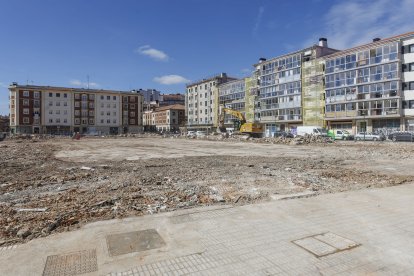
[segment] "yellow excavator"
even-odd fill
[[[220,133],[226,132],[226,129],[224,125],[225,115],[226,114],[228,114],[232,115],[238,119],[233,120],[235,134],[236,132],[249,135],[252,137],[261,137],[263,134],[264,129],[262,124],[258,123],[254,123],[246,122],[245,116],[241,112],[228,108],[223,107],[225,106],[220,106],[219,111],[219,123],[218,130],[216,130]]]

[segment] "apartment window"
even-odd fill
[[[63,105],[66,106],[67,106],[67,102],[64,102]]]
[[[29,97],[29,91],[23,91],[23,96],[25,97]]]
[[[131,104],[130,107],[131,109],[135,109],[135,104]]]
[[[101,103],[101,108],[104,108],[104,103]]]
[[[60,102],[56,102],[56,106],[60,106]]]
[[[114,124],[118,122],[117,121],[116,119],[113,119],[113,122]]]
[[[94,116],[94,111],[89,111],[89,116]]]
[[[116,100],[117,98],[117,96],[113,96],[113,100]]]
[[[53,114],[53,110],[49,110],[49,114]]]
[[[117,106],[117,104],[115,103],[113,103],[113,108],[116,108]]]
[[[67,115],[68,113],[68,111],[66,110],[64,110],[64,115]]]
[[[83,125],[87,124],[88,120],[87,119],[83,119],[81,120]]]
[[[96,98],[94,96],[96,95],[93,94],[89,94],[89,100],[93,100]]]
[[[207,106],[207,101],[205,101],[205,106]]]
[[[53,97],[53,93],[49,93],[49,97]]]
[[[56,110],[56,114],[59,115],[60,114],[60,110]]]
[[[110,103],[108,103],[107,106],[107,108],[110,108]]]
[[[82,101],[87,101],[88,97],[88,95],[87,94],[83,94],[82,97]]]
[[[130,119],[130,124],[135,124],[135,119]]]
[[[75,95],[75,99],[80,99],[80,94],[76,93]]]
[[[24,114],[28,115],[29,113],[29,109],[28,108],[24,108],[23,110],[23,114]]]
[[[65,120],[62,122],[67,123],[67,119],[63,119]]]
[[[108,116],[110,116],[110,112],[109,111],[105,114]]]
[[[130,112],[130,116],[133,117],[135,117],[135,112]]]
[[[94,108],[94,103],[93,102],[89,102],[89,108]]]
[[[23,100],[23,105],[25,106],[29,106],[29,100],[25,100],[27,99]]]
[[[82,102],[82,109],[87,109],[88,105],[87,102]]]
[[[51,101],[49,101],[49,106],[53,106],[53,102]]]
[[[135,102],[135,97],[131,97],[130,100],[131,102]]]
[[[75,118],[74,120],[74,124],[77,125],[81,124],[80,123],[80,119],[79,118]]]
[[[110,123],[110,119],[107,119],[107,123],[109,124]]]
[[[403,83],[403,89],[406,90],[414,90],[414,82],[407,82]]]
[[[60,123],[60,118],[56,118],[56,123]]]
[[[82,117],[87,117],[88,115],[88,111],[84,110],[81,111]]]
[[[89,119],[89,124],[92,125],[94,124],[94,119]]]
[[[110,100],[110,96],[107,96],[107,100]]]
[[[56,97],[60,97],[60,93],[56,93]]]
[[[104,120],[102,118],[101,121],[102,125],[104,122]]]
[[[116,116],[116,112],[113,112],[113,116]]]
[[[40,97],[40,93],[38,92],[34,92],[34,98],[39,98]]]
[[[51,117],[49,120],[49,123],[53,123],[53,119]]]
[[[80,115],[80,111],[79,110],[75,110],[74,112],[75,116],[79,116]]]
[[[74,106],[78,108],[80,107],[80,102],[75,102]]]
[[[63,94],[64,98],[67,98],[67,93],[65,93]]]
[[[414,44],[410,44],[412,45],[409,45],[409,53],[414,53]]]

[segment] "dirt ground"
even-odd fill
[[[274,144],[270,141],[259,140],[247,141],[215,141],[172,138],[151,137],[147,138],[91,138],[74,141],[69,139],[27,140],[9,140],[0,142],[0,246],[29,240],[54,233],[78,228],[85,222],[169,211],[182,208],[216,204],[247,204],[274,199],[284,195],[303,193],[307,195],[398,185],[414,181],[414,143],[370,142],[358,142],[348,141],[322,144],[294,145]]]

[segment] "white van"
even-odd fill
[[[298,126],[297,129],[296,135],[303,136],[307,134],[307,135],[322,136],[327,136],[327,131],[324,129],[320,127],[316,126]]]

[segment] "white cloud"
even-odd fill
[[[155,60],[162,61],[167,61],[169,60],[169,56],[164,52],[160,50],[153,48],[152,49],[150,45],[144,45],[135,50],[135,52],[152,58]]]
[[[258,12],[256,19],[255,24],[253,28],[253,35],[256,35],[262,20],[263,14],[265,10],[263,6],[260,6]]]
[[[152,80],[158,83],[166,85],[181,84],[190,82],[190,80],[178,75],[164,75],[166,76],[156,77]]]
[[[344,49],[371,42],[373,38],[377,37],[384,38],[395,35],[414,30],[414,21],[410,20],[414,7],[414,1],[410,0],[403,0],[396,3],[386,0],[377,0],[373,1],[363,0],[350,0],[339,2],[331,7],[324,18],[324,24],[323,33],[317,35],[328,38],[329,46],[335,48]],[[317,34],[306,40],[307,44],[311,41],[316,42]]]
[[[88,87],[88,83],[86,82],[82,82],[79,80],[73,79],[75,80],[71,80],[70,83],[71,85],[83,87]],[[93,82],[89,82],[89,87],[96,87],[94,88],[101,86],[97,83]]]

